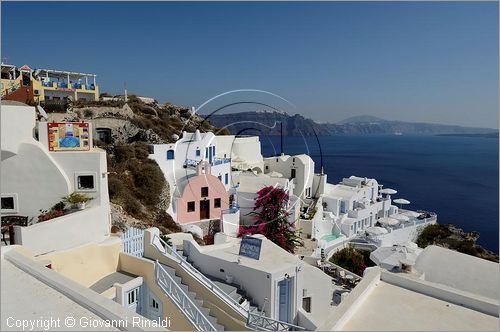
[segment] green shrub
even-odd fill
[[[429,245],[433,244],[438,240],[444,239],[450,236],[451,232],[446,225],[436,224],[432,224],[434,225],[429,225],[424,228],[420,233],[416,241],[417,245],[423,249]]]
[[[132,215],[136,217],[140,217],[141,213],[141,205],[139,201],[133,196],[131,194],[127,193],[122,197],[123,207],[125,211]]]
[[[165,185],[165,179],[161,170],[155,162],[151,160],[152,161],[146,161],[140,164],[135,162],[135,167],[131,167],[131,170],[137,195],[143,204],[149,206],[154,206],[158,204],[160,200],[160,196],[164,185]]]
[[[121,163],[125,161],[129,160],[135,157],[135,152],[134,148],[129,145],[116,145],[114,151],[114,155],[116,162]]]
[[[340,250],[333,254],[330,260],[331,262],[340,266],[345,269],[350,271],[362,277],[364,271],[366,267],[375,265],[369,257],[370,252],[365,250],[357,250],[350,246]]]
[[[147,144],[143,142],[136,142],[136,144],[134,146],[135,157],[140,160],[143,160],[148,158],[149,156],[149,149]]]
[[[124,192],[127,190],[123,180],[115,176],[113,176],[108,178],[108,188],[110,199],[115,199],[123,196]]]

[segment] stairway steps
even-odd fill
[[[225,327],[219,323],[216,317],[212,315],[209,309],[203,306],[203,301],[197,298],[197,294],[194,292],[189,290],[189,286],[183,283],[181,278],[176,275],[176,270],[168,265],[161,264],[165,270],[176,282],[191,300],[197,308],[212,324],[217,330],[224,331]]]

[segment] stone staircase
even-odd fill
[[[241,289],[239,285],[233,283],[231,284],[224,280],[206,275],[207,278],[209,279],[217,286],[233,299],[243,306],[245,306],[248,302],[248,311],[254,313],[258,313],[258,306],[252,302],[250,298],[245,291]],[[196,266],[182,250],[177,250],[177,253],[183,256],[189,264],[190,263],[195,269],[199,270],[198,266]]]
[[[189,290],[189,286],[183,283],[182,278],[176,275],[176,270],[168,265],[160,264],[163,268],[170,276],[180,287],[192,301],[199,310],[211,323],[216,329],[220,331],[224,331],[225,327],[217,322],[217,318],[213,315],[211,313],[209,309],[203,306],[203,301],[196,296],[198,295],[194,292]]]

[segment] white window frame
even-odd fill
[[[13,198],[14,202],[14,209],[1,209],[1,214],[19,213],[18,196],[18,194],[16,193],[2,193],[1,196],[1,198]]]
[[[75,192],[97,192],[97,172],[77,172],[75,173],[74,184]],[[80,177],[81,176],[93,176],[94,182],[94,188],[92,189],[79,189],[78,186],[78,177]]]

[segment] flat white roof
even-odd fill
[[[92,312],[30,275],[26,273],[8,261],[1,259],[1,331],[13,329],[6,324],[11,324],[11,320],[7,320],[10,316],[17,320],[40,320],[41,317],[47,319],[53,318],[55,319],[60,318],[61,322],[59,327],[51,325],[50,331],[55,330],[66,331],[69,329],[64,324],[65,317],[72,317],[78,322],[82,317],[86,320],[99,321],[104,324],[104,320]],[[108,331],[119,329],[113,327],[99,326],[99,330]],[[84,328],[77,323],[78,330],[87,330],[91,331],[97,328],[93,327]],[[43,326],[33,329],[36,330],[43,330]]]
[[[493,299],[498,300],[500,296],[498,286],[499,276],[499,264],[483,259],[454,251],[437,246],[432,245],[425,248],[416,260],[415,269],[424,274],[424,279],[431,282],[437,283]]]
[[[349,199],[358,194],[359,194],[362,189],[363,188],[360,188],[352,187],[340,184],[333,185],[328,183],[325,187],[325,193],[323,193],[327,196],[330,196]]]
[[[279,186],[283,188],[285,187],[288,181],[288,178],[271,177],[265,174],[255,174],[252,172],[242,172],[238,174],[233,173],[233,177],[235,181],[240,183],[239,192],[250,192],[255,193],[261,189],[267,186]]]
[[[240,257],[240,261],[239,265],[270,273],[281,271],[300,264],[300,259],[296,256],[286,251],[261,235],[253,235],[253,237],[262,238],[262,245],[259,260],[243,256],[239,256],[239,253],[241,238],[229,238],[229,243],[217,245],[202,247],[202,252],[203,254],[231,262],[237,262]]]
[[[406,331],[411,330],[420,331],[431,330],[435,331],[439,330],[444,331],[456,330],[461,331],[498,330],[499,322],[498,318],[432,297],[381,281],[370,290],[368,296],[362,301],[354,313],[340,329],[346,331]]]

